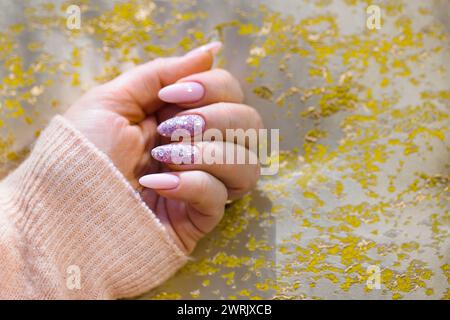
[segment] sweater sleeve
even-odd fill
[[[7,299],[112,299],[136,296],[160,284],[172,275],[187,261],[187,257],[177,246],[150,209],[142,202],[140,197],[107,157],[61,116],[56,116],[42,133],[29,156],[20,166],[0,183],[0,298]]]

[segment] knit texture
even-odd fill
[[[0,183],[0,298],[7,299],[112,299],[136,296],[160,284],[173,274],[187,261],[187,257],[177,246],[154,214],[142,201],[139,195],[114,166],[108,157],[100,151],[62,117],[57,115],[42,133],[29,157],[13,172]]]

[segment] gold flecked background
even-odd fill
[[[313,299],[450,299],[449,181],[450,37],[450,2],[443,0],[427,1],[411,0],[359,1],[355,0],[205,1],[14,1],[0,0],[0,177],[18,165],[41,130],[54,114],[63,112],[82,92],[134,65],[159,56],[179,54],[210,40],[221,39],[225,45],[216,65],[230,69],[239,78],[245,90],[248,103],[260,111],[268,128],[280,128],[281,152],[272,156],[281,162],[278,175],[262,177],[256,191],[228,207],[225,219],[216,230],[199,244],[192,261],[162,287],[146,294],[142,298],[226,298],[249,299],[272,298]],[[366,7],[371,4],[379,5],[382,11],[382,29],[370,31],[366,27]],[[81,30],[66,29],[65,10],[71,3],[82,7]],[[381,289],[369,289],[366,284],[369,265],[381,268]]]

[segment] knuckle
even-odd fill
[[[224,83],[228,83],[234,81],[235,81],[234,77],[232,76],[230,72],[224,69],[219,68],[215,69],[216,75],[214,75]]]
[[[226,187],[221,182],[221,191],[219,195],[220,201],[219,200],[221,211],[221,216],[222,216],[225,209],[225,205],[228,198],[228,193]]]
[[[212,227],[210,231],[209,229],[209,232],[213,230],[222,219],[224,215],[225,211],[225,203],[227,200],[227,196],[224,200],[222,205],[217,209],[216,208],[216,212],[214,213],[217,218],[217,223],[213,226]]]
[[[257,164],[249,165],[250,167],[249,169],[251,173],[250,172],[249,178],[245,187],[247,191],[254,189],[256,186],[260,176],[260,166],[258,162]]]
[[[254,168],[254,180],[252,186],[252,190],[255,186],[256,187],[258,181],[261,175],[261,167],[259,163],[259,161],[257,164],[253,166]]]
[[[159,58],[155,58],[154,61],[153,59],[151,63],[155,65],[156,66],[161,66],[165,63],[164,62],[165,59],[161,57],[157,57]]]
[[[236,194],[241,195],[241,196],[253,189],[256,185],[257,181],[259,177],[259,173],[253,168],[249,170],[254,171],[246,178],[248,179],[243,179],[237,187],[233,188],[233,192]],[[252,167],[257,167],[256,165],[252,165]]]
[[[248,191],[254,189],[257,183],[259,177],[258,170],[254,169],[257,168],[257,165],[252,165],[252,173],[250,177],[248,182],[247,189]]]
[[[255,129],[260,129],[264,128],[264,124],[261,116],[257,110],[254,107],[248,106],[249,118],[253,120]]]
[[[238,80],[228,71],[224,69],[216,69],[216,75],[220,85],[225,90],[222,90],[222,100],[229,99],[230,92],[233,93],[233,101],[242,101],[244,96],[242,89]]]
[[[235,89],[234,91],[236,95],[236,102],[242,103],[244,100],[244,93],[240,83],[234,76],[232,76],[233,80],[233,82]]]
[[[230,193],[231,194],[235,197],[241,197],[247,193],[250,189],[247,187],[243,185],[235,188],[231,188]]]
[[[242,193],[245,193],[252,189],[253,179],[248,179],[246,180],[245,180],[243,184],[240,189],[241,189]]]
[[[196,191],[200,194],[204,195],[209,191],[210,187],[210,183],[209,179],[206,174],[201,174],[199,177],[197,184]]]

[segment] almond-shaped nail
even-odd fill
[[[188,144],[176,143],[155,147],[151,152],[152,157],[158,161],[165,163],[172,164],[192,164],[197,162],[199,155],[199,151],[197,147]]]
[[[205,127],[205,122],[202,116],[196,115],[184,115],[180,116],[177,116],[169,119],[161,123],[157,128],[159,134],[165,137],[169,137],[177,130],[185,130],[189,132],[190,136],[194,136],[202,133]]]
[[[139,182],[142,186],[153,189],[172,189],[176,188],[179,184],[180,178],[172,174],[162,173],[160,174],[153,174],[144,176],[139,179]]]
[[[200,52],[210,51],[213,55],[217,54],[221,49],[223,45],[222,46],[222,42],[218,41],[213,41],[211,42],[206,44],[192,50],[185,54],[188,56],[196,54]]]
[[[191,103],[199,101],[204,95],[205,91],[204,87],[200,83],[194,82],[180,82],[165,87],[160,90],[157,96],[162,100],[169,103]]]

